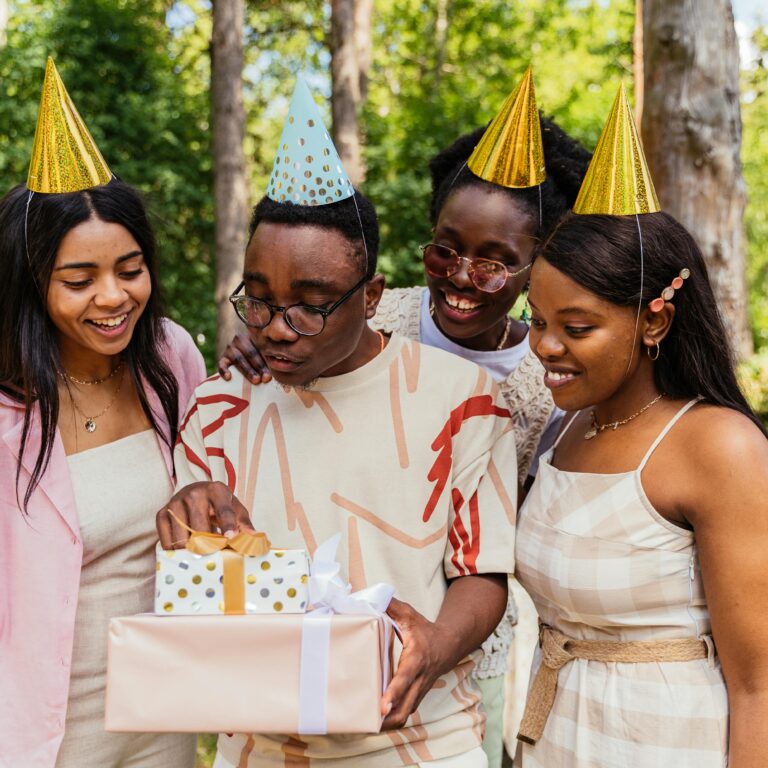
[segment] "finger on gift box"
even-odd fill
[[[167,506],[158,512],[156,516],[156,526],[161,544],[162,548],[168,550],[184,548],[189,535],[187,530],[183,527],[180,521],[179,515],[186,516],[184,511],[180,504],[172,499]],[[171,509],[171,505],[175,506],[176,510]]]
[[[186,512],[183,522],[190,526],[193,530],[205,533],[215,532],[217,527],[217,508],[229,502],[232,495],[227,486],[218,482],[199,482],[182,489],[174,498],[178,498],[184,507]]]

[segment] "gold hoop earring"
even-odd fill
[[[651,347],[647,347],[646,350],[649,357],[652,361],[658,360],[660,353],[660,346],[658,342],[655,342],[655,351],[656,351],[655,355],[651,355]]]

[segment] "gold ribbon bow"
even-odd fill
[[[218,533],[197,531],[184,524],[169,507],[168,511],[177,523],[191,534],[185,545],[188,551],[198,555],[210,555],[220,551],[223,559],[223,577],[224,613],[230,615],[245,614],[245,580],[244,557],[262,557],[270,551],[271,543],[264,532],[250,531],[242,531],[230,537]]]

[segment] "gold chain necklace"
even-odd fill
[[[97,429],[96,420],[105,414],[115,403],[121,389],[125,376],[125,372],[123,368],[123,373],[120,378],[116,391],[112,399],[106,407],[99,413],[93,416],[89,416],[83,412],[77,404],[72,394],[68,389],[69,395],[73,406],[79,415],[85,419],[84,424],[85,432],[92,433]],[[121,363],[119,368],[123,367]]]
[[[505,327],[500,340],[496,348],[496,352],[502,350],[509,336],[510,331],[512,326],[512,321],[511,317],[507,315],[505,319]]]
[[[118,364],[107,376],[100,378],[89,380],[82,380],[75,377],[65,371],[59,374],[62,378],[65,378],[71,382],[81,385],[87,385],[89,386],[103,383],[111,379],[123,366],[124,362],[122,359]]]
[[[596,417],[596,413],[594,409],[590,412],[591,426],[584,434],[584,440],[591,440],[604,430],[610,428],[614,430],[636,418],[655,404],[664,396],[663,392],[642,408],[627,418],[623,420],[599,424]]]
[[[512,327],[512,319],[508,314],[505,318],[505,325],[500,339],[494,351],[499,351],[503,349]],[[429,307],[429,313],[436,325],[437,325],[436,318],[436,312],[434,303],[430,300]]]

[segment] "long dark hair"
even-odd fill
[[[451,193],[465,186],[479,186],[505,194],[525,211],[537,225],[536,235],[544,238],[575,201],[592,155],[588,150],[562,130],[552,119],[540,116],[540,121],[547,179],[540,186],[529,188],[505,188],[485,181],[476,176],[466,167],[466,163],[487,128],[482,127],[462,136],[435,156],[429,163],[432,180],[432,193],[430,210],[431,222],[435,226],[441,210]],[[541,221],[539,216],[541,203]]]
[[[30,195],[25,185],[16,186],[0,202],[0,285],[4,294],[0,306],[0,390],[26,406],[16,476],[17,501],[26,514],[31,495],[47,468],[56,434],[59,411],[57,376],[63,369],[52,323],[46,309],[47,292],[56,256],[63,238],[73,228],[92,218],[121,225],[133,236],[142,251],[152,286],[151,296],[137,323],[124,357],[143,409],[153,428],[170,447],[174,446],[178,425],[178,383],[161,352],[161,346],[166,343],[157,275],[155,240],[142,199],[136,190],[114,178],[109,184],[74,193]],[[31,478],[24,493],[23,502],[19,501],[21,465],[35,409],[39,415],[42,437]],[[142,377],[158,396],[170,426],[169,434],[162,433],[152,412],[142,382]]]
[[[566,215],[548,239],[539,247],[535,256],[543,258],[552,266],[597,296],[616,305],[630,307],[645,306],[660,294],[685,267],[692,273],[674,296],[675,315],[669,333],[661,344],[659,357],[654,366],[655,383],[659,390],[676,399],[702,398],[705,402],[733,409],[747,416],[768,436],[758,416],[752,411],[738,385],[734,356],[700,250],[689,232],[669,214],[661,212],[639,216]],[[641,232],[643,249],[641,293]]]

